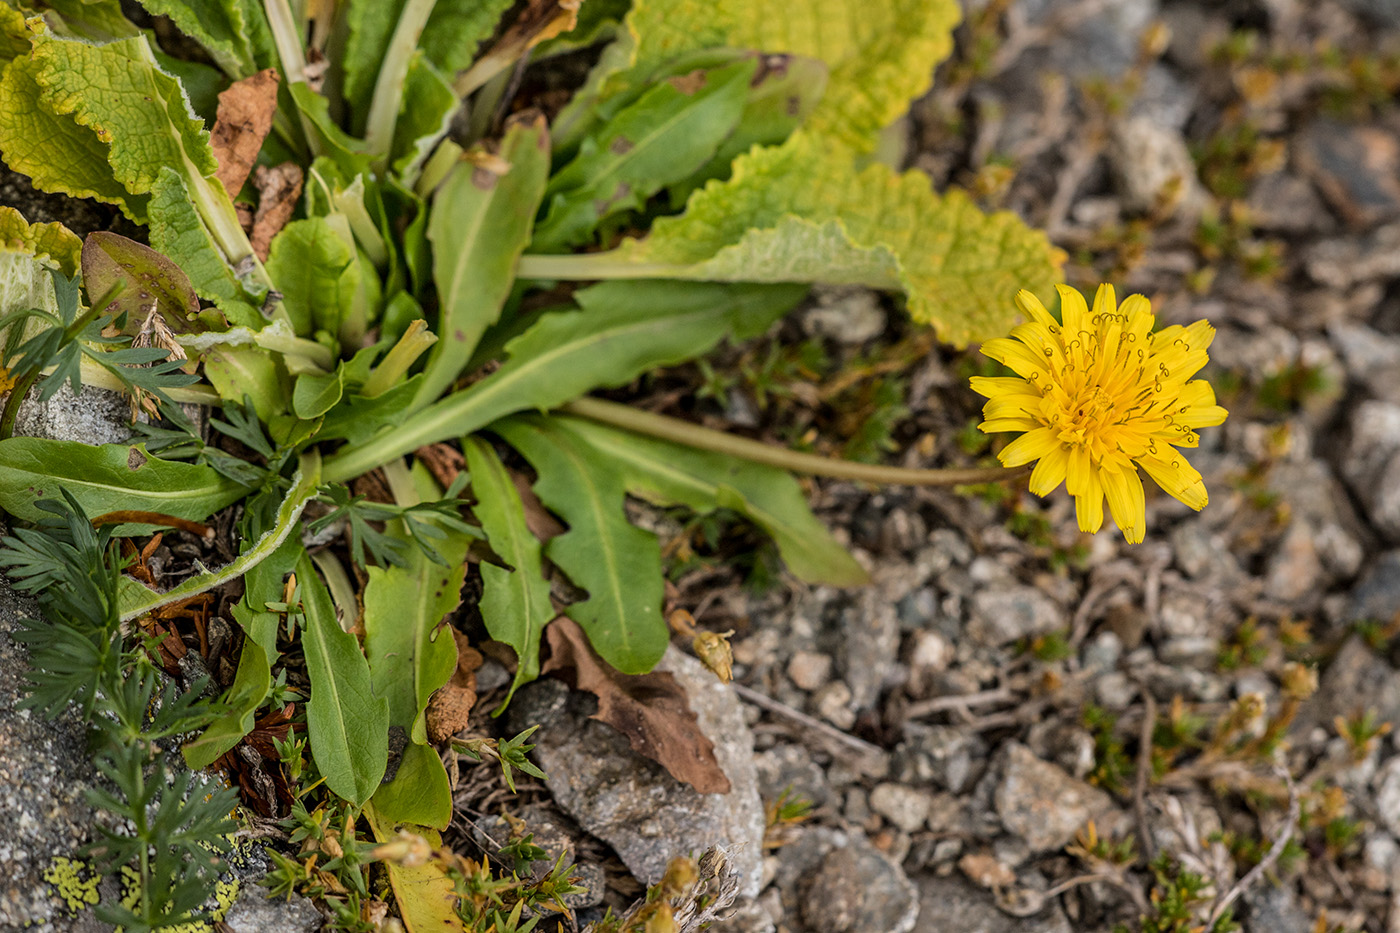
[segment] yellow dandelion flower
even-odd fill
[[[1058,285],[1063,321],[1057,321],[1031,292],[1020,290],[1015,302],[1030,320],[1012,329],[1010,337],[990,340],[982,346],[982,353],[1014,370],[1016,377],[973,377],[972,389],[987,398],[982,432],[1025,432],[1001,451],[998,458],[1009,468],[1037,461],[1029,482],[1030,491],[1043,497],[1064,482],[1075,501],[1080,530],[1096,533],[1102,525],[1105,497],[1114,520],[1130,543],[1142,542],[1145,529],[1145,497],[1137,469],[1140,465],[1165,491],[1198,511],[1207,504],[1207,492],[1201,477],[1177,448],[1198,446],[1197,428],[1219,425],[1228,417],[1207,381],[1189,379],[1207,362],[1214,329],[1206,320],[1153,332],[1155,317],[1145,296],[1133,295],[1117,305],[1112,285],[1100,285],[1091,311],[1077,289]]]

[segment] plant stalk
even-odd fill
[[[715,452],[799,473],[890,485],[947,486],[1000,481],[1017,478],[1030,472],[1030,468],[914,469],[856,462],[803,453],[736,436],[666,416],[595,398],[583,397],[563,406],[558,410],[591,420],[691,447]]]
[[[685,272],[692,266],[670,263],[643,263],[630,261],[620,258],[617,249],[604,252],[555,255],[522,255],[518,263],[516,276],[521,279],[556,280],[574,280],[686,278]]]
[[[264,9],[282,67],[281,72],[288,85],[295,83],[307,83],[305,72],[306,63],[296,19],[293,15],[288,0],[265,0]],[[309,154],[313,160],[322,154],[319,137],[306,114],[297,108],[298,117]]]
[[[365,143],[379,170],[384,170],[387,166],[403,90],[411,59],[423,30],[437,0],[408,0],[404,8],[379,71],[366,123]]]

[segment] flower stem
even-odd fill
[[[563,406],[559,410],[595,421],[691,447],[708,450],[799,473],[894,485],[943,486],[999,481],[1017,478],[1029,472],[1029,468],[915,469],[863,463],[803,453],[710,429],[677,419],[586,396]]]

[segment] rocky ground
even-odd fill
[[[1139,922],[1199,878],[1189,929],[1226,904],[1249,932],[1400,931],[1400,741],[1379,724],[1400,721],[1400,194],[1400,6],[1388,0],[970,0],[957,54],[907,123],[908,162],[1046,230],[1068,255],[1067,279],[1087,291],[1103,280],[1150,297],[1164,324],[1208,318],[1218,329],[1208,373],[1231,415],[1189,458],[1204,474],[1212,502],[1200,515],[1162,494],[1148,500],[1148,541],[1130,547],[1112,532],[1080,536],[1068,496],[813,484],[817,508],[870,568],[875,582],[861,590],[750,585],[762,574],[721,557],[677,571],[675,600],[710,630],[736,629],[734,692],[693,676],[692,698],[736,789],[725,799],[691,793],[586,720],[589,703],[549,680],[520,695],[510,725],[541,722],[539,760],[555,781],[525,784],[511,806],[586,864],[587,903],[625,903],[674,851],[725,842],[744,902],[718,929],[736,933],[949,933],[1164,929]],[[824,371],[760,366],[762,349],[716,361],[743,373],[691,413],[820,448],[842,436],[842,399],[887,415],[896,459],[912,465],[973,463],[991,452],[975,430],[980,401],[966,386],[977,355],[929,348],[888,299],[861,291],[825,290],[783,333],[788,345],[811,340],[833,359]],[[45,865],[82,833],[68,778],[81,775],[80,736],[23,722],[0,695],[0,774],[20,775],[1,796],[1,844],[0,927],[32,920],[65,930],[62,910],[33,898]],[[488,844],[504,792],[464,763],[459,834]],[[653,383],[662,408],[708,377],[690,368]],[[761,815],[784,795],[811,802],[810,814]],[[668,515],[652,518],[677,543],[697,534]],[[0,651],[0,689],[12,684],[13,651]],[[879,401],[881,385],[901,388],[903,405]]]

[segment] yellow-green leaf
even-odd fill
[[[961,18],[957,0],[885,0],[873,3],[862,0],[635,0],[625,23],[636,43],[633,63],[659,63],[686,51],[718,45],[813,57],[826,62],[831,72],[825,95],[806,125],[813,131],[861,151],[871,151],[879,131],[902,115],[911,101],[929,89],[934,68],[952,49],[951,31]]]
[[[54,222],[29,224],[21,213],[12,207],[0,206],[0,253],[16,253],[50,268],[56,267],[66,276],[70,278],[77,274],[83,242],[73,232],[60,223]],[[0,299],[0,313],[7,313],[17,308]],[[0,278],[0,295],[9,283],[7,279]],[[48,282],[46,273],[42,278]]]
[[[146,196],[132,196],[114,176],[107,161],[108,147],[96,135],[77,123],[71,115],[58,115],[40,106],[41,88],[35,77],[41,67],[28,55],[11,60],[0,77],[0,144],[6,164],[13,170],[29,176],[34,186],[40,190],[96,200],[119,205],[127,215],[138,221],[145,220]]]
[[[813,137],[804,129],[780,147],[758,148],[736,160],[730,180],[712,183],[692,196],[683,215],[658,219],[646,240],[629,240],[610,253],[561,258],[564,265],[578,265],[579,277],[588,277],[587,266],[596,263],[610,275],[660,276],[719,281],[821,281],[903,289],[912,318],[933,325],[941,338],[959,346],[1006,333],[1018,316],[1008,297],[1021,288],[1043,293],[1059,280],[1059,254],[1043,233],[1030,228],[1009,211],[986,215],[960,190],[936,195],[927,176],[916,171],[899,174],[878,163],[854,172],[851,153]],[[543,272],[528,256],[521,266],[522,277]]]
[[[430,860],[422,865],[406,866],[393,860],[385,863],[399,912],[405,927],[411,933],[460,933],[464,928],[456,910],[457,898],[454,885],[438,861]],[[363,811],[378,843],[386,843],[394,838],[398,827],[371,803]],[[440,834],[422,826],[408,826],[410,830],[422,835],[432,849],[437,850],[442,844]]]

